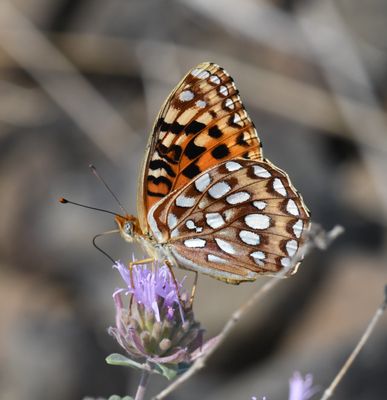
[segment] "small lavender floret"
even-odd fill
[[[313,377],[311,374],[307,374],[304,379],[301,374],[296,371],[290,379],[289,382],[289,396],[288,400],[309,400],[319,391],[319,387],[313,386]],[[257,400],[257,396],[252,396],[250,400]],[[263,396],[262,400],[266,400],[267,398]]]
[[[313,386],[313,377],[311,374],[307,374],[304,379],[299,372],[294,372],[293,376],[290,378],[289,383],[290,390],[289,391],[289,400],[309,400],[318,390],[317,386]]]

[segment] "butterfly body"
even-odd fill
[[[229,283],[237,283],[254,280],[260,275],[274,275],[283,268],[289,268],[289,274],[294,273],[298,265],[291,265],[293,257],[303,242],[310,223],[309,212],[299,194],[290,182],[288,175],[262,156],[262,146],[254,126],[243,106],[232,78],[218,65],[211,63],[202,63],[188,73],[172,92],[159,113],[148,144],[138,186],[138,218],[130,216],[116,218],[121,235],[127,242],[137,242],[153,258],[169,260],[173,265],[203,273]]]
[[[132,215],[127,215],[125,216],[116,216],[115,219],[121,236],[126,242],[131,243],[135,243],[139,245],[149,256],[156,260],[171,259],[169,252],[164,248],[164,244],[157,242],[151,234],[143,232],[141,230],[138,219]]]

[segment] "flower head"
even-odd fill
[[[309,400],[318,390],[317,386],[313,386],[313,377],[311,374],[307,374],[304,379],[301,374],[296,371],[290,379],[289,382],[289,400]]]
[[[313,377],[311,374],[307,374],[304,379],[301,374],[296,371],[290,379],[289,382],[289,395],[288,400],[308,400],[312,398],[318,391],[318,387],[313,386]],[[253,396],[250,400],[257,400],[257,396]],[[266,400],[266,397],[263,397],[262,400]]]
[[[181,282],[177,282],[172,275],[168,267],[164,265],[150,268],[146,265],[135,265],[131,271],[121,263],[117,262],[114,267],[118,269],[125,283],[125,288],[118,289],[113,294],[116,310],[116,326],[109,328],[109,333],[115,337],[118,342],[126,351],[129,355],[135,358],[141,358],[151,362],[168,364],[191,363],[194,351],[199,349],[202,343],[202,337],[203,331],[195,320],[187,294],[183,287]],[[122,295],[132,296],[125,307]]]

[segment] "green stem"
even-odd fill
[[[149,379],[150,375],[149,371],[143,370],[142,371],[142,372],[139,385],[136,393],[135,400],[143,400]]]

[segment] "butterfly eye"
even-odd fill
[[[130,236],[132,236],[133,232],[133,223],[131,222],[126,222],[123,227],[123,229],[125,233],[126,234]]]

